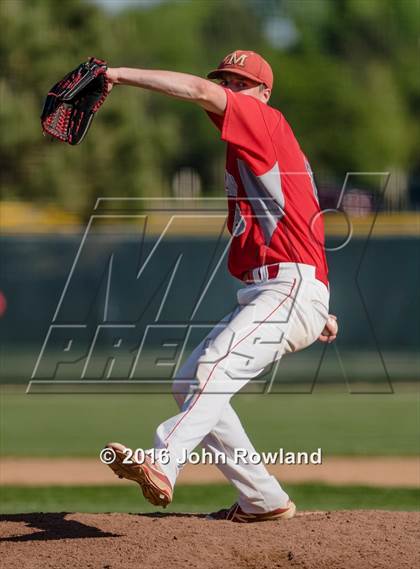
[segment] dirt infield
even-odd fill
[[[286,568],[315,569],[410,569],[419,566],[419,530],[420,520],[419,513],[371,511],[343,512],[302,513],[289,521],[244,525],[220,521],[209,521],[200,516],[155,514],[145,515],[123,514],[13,514],[0,516],[0,536],[3,566],[9,569],[65,568],[120,569],[158,567],[176,569],[191,567],[198,569],[279,569]]]
[[[318,482],[341,485],[352,484],[397,487],[417,487],[420,483],[420,461],[418,457],[330,457],[325,459],[322,465],[277,465],[269,466],[269,471],[284,483]],[[98,459],[63,459],[7,458],[0,461],[0,485],[71,485],[122,484]],[[178,484],[203,484],[224,482],[225,478],[214,465],[186,465],[181,473]]]

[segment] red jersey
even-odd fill
[[[296,139],[290,126],[279,111],[251,96],[225,89],[227,96],[227,106],[223,116],[207,113],[221,132],[221,138],[228,143],[226,164],[225,183],[228,200],[228,228],[232,236],[228,267],[233,276],[242,279],[247,271],[260,267],[281,262],[296,262],[315,266],[318,279],[328,284],[328,272],[324,244],[324,231],[316,189],[309,164]]]

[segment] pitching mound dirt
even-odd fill
[[[330,569],[411,569],[419,566],[419,532],[420,518],[418,513],[370,511],[302,513],[288,521],[244,525],[221,521],[209,521],[200,516],[153,514],[149,515],[60,513],[56,514],[15,514],[0,516],[1,565],[10,569],[43,568],[101,569],[142,568],[184,569],[189,566],[198,569],[269,569],[273,568]]]

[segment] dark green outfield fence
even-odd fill
[[[163,362],[158,373],[146,356],[160,351],[162,343],[175,345],[180,342],[191,324],[186,350],[191,350],[208,329],[235,306],[235,291],[242,285],[227,274],[225,259],[220,262],[227,242],[201,238],[182,238],[172,239],[158,246],[142,273],[138,275],[144,261],[156,245],[156,240],[141,241],[139,236],[106,233],[89,236],[80,251],[81,235],[5,236],[1,237],[1,289],[7,300],[7,309],[0,321],[2,349],[2,382],[28,381],[46,338],[44,353],[34,378],[78,377],[90,348],[92,364],[85,371],[85,378],[103,378],[106,374],[102,354],[114,355],[122,348],[127,362],[139,345],[149,324],[140,364],[142,377],[159,375],[165,367]],[[339,341],[325,353],[320,343],[290,358],[278,373],[281,381],[306,378],[309,382],[314,374],[339,381],[361,381],[375,379],[385,385],[387,381],[412,380],[419,376],[420,316],[420,249],[418,238],[353,238],[345,248],[328,253],[331,288],[331,312],[338,315],[340,323]],[[127,367],[116,362],[111,378],[127,377]],[[342,240],[329,239],[329,247],[337,246]],[[57,371],[57,362],[68,362]]]

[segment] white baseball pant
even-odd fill
[[[190,453],[199,444],[213,453],[223,453],[226,457],[226,464],[218,464],[219,468],[238,490],[240,507],[246,512],[255,513],[265,512],[286,506],[289,497],[274,477],[269,474],[263,464],[247,464],[233,461],[235,448],[245,449],[253,454],[255,450],[230,403],[231,397],[267,367],[280,359],[284,354],[300,350],[310,345],[318,338],[328,318],[329,292],[325,284],[315,278],[315,268],[309,265],[293,263],[281,263],[278,278],[248,285],[237,292],[238,307],[218,324],[193,352],[176,377],[173,386],[173,392],[180,408],[180,413],[160,424],[156,431],[155,448],[166,449],[170,457],[169,464],[160,464],[174,487],[184,453]]]

